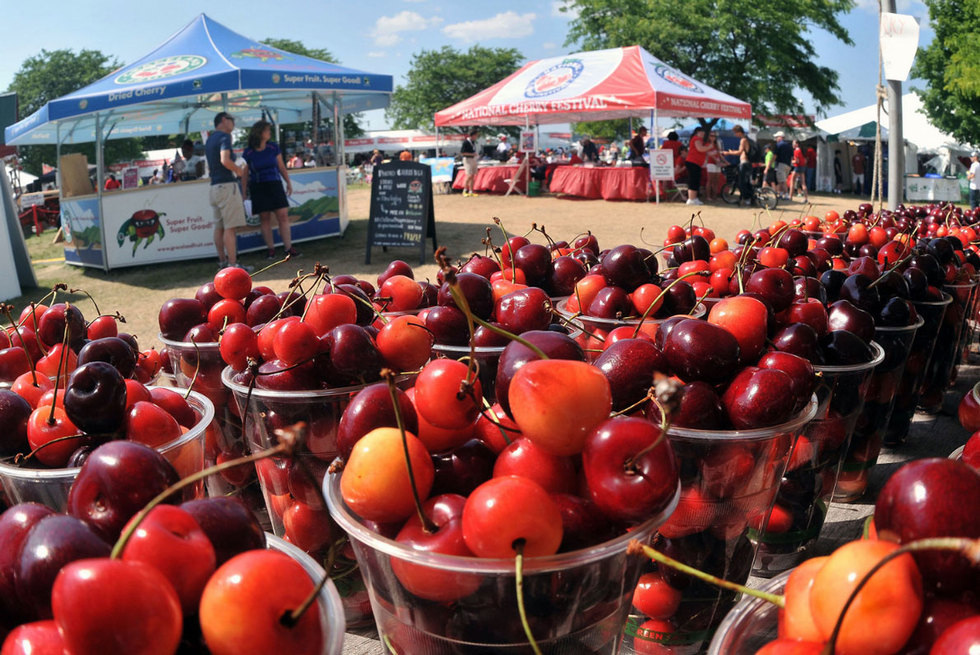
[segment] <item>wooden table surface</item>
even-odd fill
[[[813,550],[813,556],[824,555],[860,535],[866,517],[873,513],[875,500],[881,488],[893,472],[907,461],[928,457],[945,457],[964,444],[969,435],[961,427],[956,417],[956,410],[961,398],[980,378],[980,366],[964,364],[959,367],[958,383],[946,394],[943,412],[937,415],[916,414],[909,436],[903,446],[897,450],[883,450],[875,467],[871,470],[868,490],[862,498],[852,503],[831,503],[818,543]],[[344,655],[385,655],[375,629],[349,631],[345,638]],[[748,586],[762,586],[767,580],[763,578],[751,577]],[[974,355],[970,361],[980,363],[980,357]]]

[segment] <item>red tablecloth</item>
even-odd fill
[[[651,188],[649,180],[649,169],[642,167],[599,167],[591,168],[572,166],[563,166],[556,169],[552,177],[549,189],[551,193],[572,195],[592,199],[644,201],[648,199]]]
[[[480,167],[477,172],[473,188],[477,192],[506,193],[510,184],[509,180],[513,178],[519,167],[518,165],[503,165],[499,166],[492,166]],[[459,170],[453,184],[453,189],[463,189],[466,178],[465,170]],[[517,189],[524,191],[526,186],[524,176],[517,183]]]

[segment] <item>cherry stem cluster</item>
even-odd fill
[[[13,335],[15,333],[20,340],[22,349],[23,349],[28,360],[32,377],[33,386],[38,386],[37,381],[36,366],[33,358],[28,351],[26,343],[22,334],[18,331],[19,327],[16,320],[13,317],[12,312],[13,306],[8,304],[2,304],[2,310],[7,316],[12,326],[11,330]],[[34,304],[30,303],[33,311]]]
[[[65,325],[62,344],[62,351],[59,358],[57,372],[54,387],[54,397],[55,401],[52,404],[47,423],[50,426],[57,424],[54,417],[57,404],[57,395],[63,372],[63,368],[67,363],[68,339],[69,332],[68,311],[71,307],[70,304],[66,303],[65,314]]]

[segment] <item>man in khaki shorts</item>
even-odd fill
[[[461,156],[466,176],[464,183],[463,197],[476,196],[473,189],[475,180],[478,170],[478,161],[476,147],[476,140],[479,133],[477,129],[473,128],[469,132],[466,138],[461,145]]]
[[[219,261],[219,268],[229,267],[250,268],[237,264],[237,231],[246,226],[246,219],[242,194],[239,184],[239,179],[245,176],[245,168],[234,164],[231,135],[234,128],[234,118],[226,112],[219,112],[214,119],[215,131],[209,136],[206,145],[206,157],[210,174],[210,203],[214,212],[214,241]]]

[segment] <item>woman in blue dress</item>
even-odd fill
[[[253,125],[249,133],[247,147],[242,154],[247,164],[247,173],[242,180],[243,197],[248,191],[248,197],[252,200],[252,212],[259,215],[261,232],[268,250],[267,259],[275,259],[275,248],[272,231],[272,217],[276,217],[279,232],[286,254],[296,257],[300,254],[292,247],[288,211],[289,203],[286,195],[292,195],[292,185],[278,145],[271,141],[271,125],[268,121],[260,120]],[[283,190],[283,179],[287,185]]]

